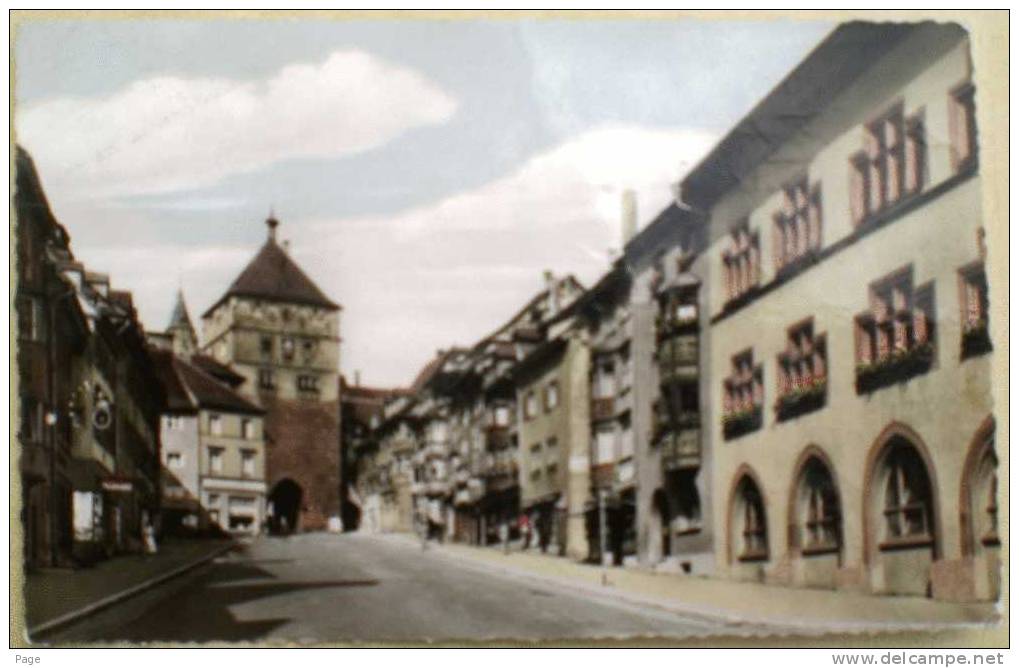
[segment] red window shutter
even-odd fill
[[[871,338],[868,326],[857,319],[855,330],[857,358],[857,364],[870,364],[873,358],[871,344]]]
[[[778,361],[777,370],[777,386],[778,394],[780,397],[785,395],[789,390],[789,372],[787,364],[780,357]]]
[[[912,321],[914,339],[915,343],[919,345],[926,343],[929,337],[927,315],[923,309],[916,308],[913,313],[913,323]]]
[[[904,177],[905,191],[910,194],[918,193],[922,188],[923,182],[924,150],[924,133],[922,119],[918,116],[908,120],[905,144],[905,172]]]
[[[813,355],[813,374],[816,379],[822,379],[826,378],[826,372],[827,374],[825,355],[819,350]]]

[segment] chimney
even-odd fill
[[[548,293],[548,313],[549,317],[555,316],[558,312],[559,308],[559,304],[558,283],[552,270],[545,270],[543,274],[546,285],[546,289]]]
[[[621,236],[621,244],[624,248],[635,235],[637,228],[637,200],[635,191],[632,189],[625,189],[622,194]]]

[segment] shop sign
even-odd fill
[[[112,479],[104,479],[102,482],[103,491],[121,493],[129,493],[133,491],[133,485],[130,480]]]

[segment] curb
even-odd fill
[[[882,622],[848,621],[815,622],[792,618],[771,618],[742,615],[723,610],[692,606],[581,582],[574,582],[562,577],[531,571],[525,568],[496,564],[431,543],[428,550],[434,555],[482,570],[492,570],[507,575],[553,584],[565,589],[610,597],[632,604],[649,606],[705,622],[722,623],[733,630],[758,631],[774,636],[848,634],[861,635],[879,633],[912,632],[932,632],[969,629],[992,628],[1000,624],[1000,620],[947,622]],[[416,545],[420,542],[404,534],[385,534],[378,537],[394,539],[406,545]]]
[[[98,612],[135,596],[175,578],[211,561],[234,548],[237,544],[231,543],[209,553],[193,561],[121,591],[100,599],[75,610],[63,614],[25,630],[26,640],[30,643],[35,643],[39,641],[41,636],[67,626],[88,615]]]

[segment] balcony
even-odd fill
[[[670,431],[663,436],[661,443],[661,451],[663,467],[667,470],[697,469],[701,464],[701,432],[699,428],[691,428],[678,431]]]
[[[615,397],[593,398],[591,404],[591,421],[598,421],[607,420],[614,417],[615,413]]]

